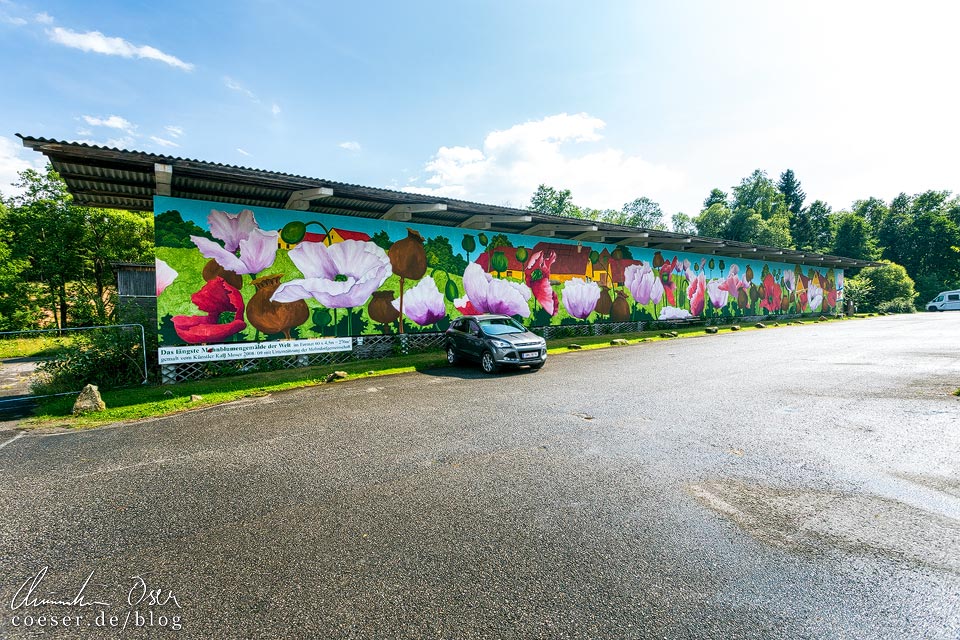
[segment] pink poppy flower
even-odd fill
[[[208,282],[198,291],[191,296],[192,302],[202,311],[207,312],[207,315],[185,316],[174,316],[172,320],[177,335],[186,342],[191,344],[220,342],[244,329],[246,325],[243,319],[245,306],[240,291],[220,277],[216,277]],[[224,313],[234,313],[232,321],[220,324],[220,316]]]
[[[728,276],[718,285],[718,289],[724,291],[734,298],[738,298],[740,289],[745,289],[749,286],[747,282],[738,278],[739,270],[738,265],[732,264],[728,272]]]
[[[476,263],[471,263],[465,270],[463,278],[463,284],[467,299],[478,314],[493,313],[508,315],[518,315],[529,318],[530,310],[528,302],[532,294],[530,288],[524,284],[505,280],[496,279]]]
[[[259,229],[252,211],[245,209],[236,214],[230,214],[224,211],[212,210],[207,219],[209,231],[214,237],[224,242],[224,250],[233,253],[237,251],[241,241],[246,240],[254,230]]]
[[[639,265],[630,265],[624,270],[625,285],[637,303],[641,305],[646,305],[652,301],[656,304],[662,296],[664,291],[661,281],[654,275],[651,266],[642,261]]]
[[[570,315],[579,319],[585,319],[594,311],[601,294],[599,285],[595,281],[577,278],[566,281],[562,291],[562,304]]]
[[[711,303],[714,308],[722,308],[727,304],[729,297],[729,293],[724,287],[724,280],[714,279],[707,283],[707,290]]]
[[[690,302],[690,311],[693,316],[698,316],[703,312],[705,305],[706,286],[705,275],[702,273],[693,279],[688,288],[687,295]]]
[[[545,257],[543,251],[536,251],[529,259],[525,266],[526,282],[537,301],[550,316],[554,316],[559,310],[557,293],[553,289],[550,283],[550,269],[556,258],[555,252],[551,251]]]
[[[243,238],[238,241],[239,257],[236,250],[232,251],[206,238],[191,235],[191,239],[204,257],[213,259],[222,267],[237,274],[256,274],[273,265],[278,247],[278,232],[253,229]]]
[[[431,276],[427,276],[411,289],[404,292],[404,305],[403,312],[405,316],[421,326],[432,325],[446,315],[446,308],[444,298]],[[391,302],[394,308],[400,311],[400,300],[396,299]]]
[[[156,277],[156,296],[158,296],[178,277],[178,272],[171,267],[163,260],[157,258],[155,271]]]
[[[390,260],[386,252],[375,243],[355,240],[345,240],[329,246],[315,242],[302,242],[287,253],[304,277],[281,284],[270,299],[274,302],[289,302],[313,298],[326,308],[351,308],[363,305],[392,273]]]

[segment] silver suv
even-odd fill
[[[533,371],[541,368],[545,363],[547,356],[545,340],[528,330],[512,318],[504,315],[479,315],[464,317],[454,320],[446,331],[445,345],[448,363],[455,364],[462,359],[478,361],[485,373],[495,373],[501,366],[529,366]]]

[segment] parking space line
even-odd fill
[[[12,438],[0,444],[0,449],[1,449],[12,443],[18,439],[26,435],[26,432],[20,432]]]

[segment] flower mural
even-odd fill
[[[177,278],[179,273],[162,260],[158,258],[155,260],[156,286],[156,296],[160,296],[163,291]]]
[[[363,305],[391,274],[390,260],[383,249],[372,242],[346,240],[329,246],[322,243],[304,242],[289,251],[289,257],[305,277],[281,284],[270,299],[275,302],[288,302],[313,298],[327,308],[350,308]]]
[[[432,277],[428,276],[423,279],[414,287],[405,293],[405,315],[420,326],[432,325],[446,316],[446,307],[443,296],[436,285]],[[400,301],[395,299],[392,303],[399,316],[400,310]]]
[[[592,281],[588,281],[578,278],[567,281],[564,285],[561,298],[564,307],[570,315],[578,319],[585,319],[594,311],[600,298],[601,291],[599,285]]]
[[[551,286],[550,279],[550,269],[556,260],[556,254],[553,250],[546,254],[542,251],[537,251],[531,255],[525,267],[526,282],[538,302],[547,314],[554,317],[558,310],[558,296]]]
[[[530,316],[529,300],[532,294],[531,289],[524,284],[494,278],[474,262],[466,268],[463,278],[464,289],[469,302],[479,314],[488,313],[494,313],[526,317]]]
[[[685,252],[656,251],[642,247],[573,242],[495,232],[490,233],[316,213],[308,222],[295,219],[304,214],[256,207],[231,209],[227,204],[211,211],[209,203],[159,197],[185,214],[177,246],[157,244],[157,291],[164,344],[295,339],[377,333],[437,331],[448,318],[485,313],[501,313],[522,318],[530,325],[682,320],[697,317],[715,318],[757,314],[828,313],[842,303],[842,271],[761,261],[722,259]],[[308,225],[319,226],[325,233],[309,233]]]
[[[211,343],[221,342],[244,329],[246,325],[243,319],[245,306],[240,291],[221,278],[217,277],[208,282],[198,291],[191,296],[191,300],[195,306],[207,314],[191,316],[181,315],[172,317],[172,322],[179,337],[188,344]],[[227,315],[227,322],[222,322],[222,315]]]

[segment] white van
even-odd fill
[[[938,295],[926,305],[926,310],[931,311],[960,310],[960,290],[942,292]]]

